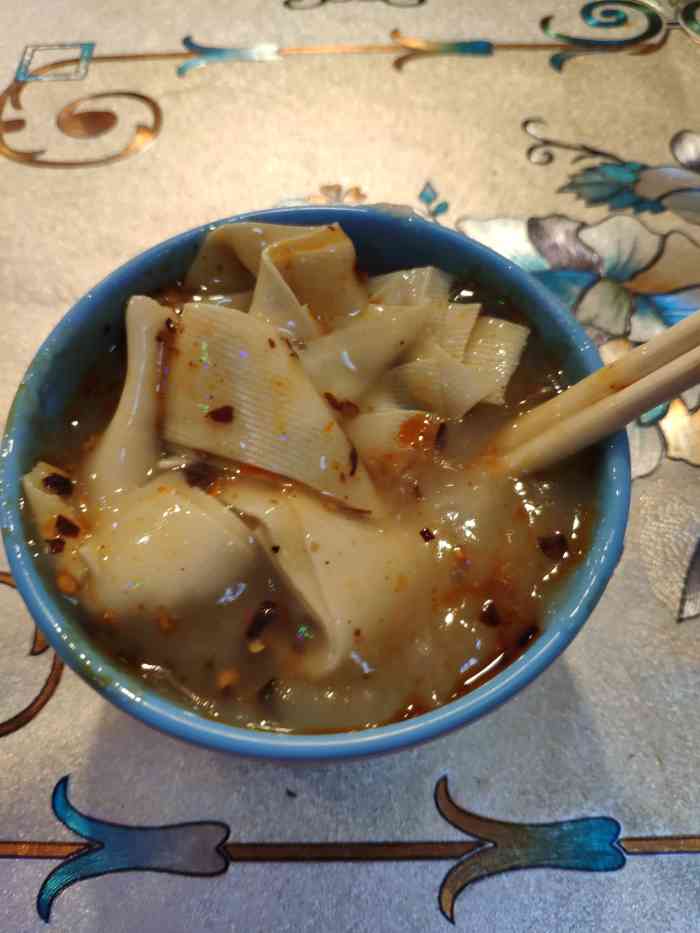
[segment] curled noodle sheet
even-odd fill
[[[246,291],[218,296],[210,298],[207,296],[208,303],[214,303],[246,312],[249,311],[252,303],[253,293],[252,289]]]
[[[435,316],[433,322],[432,333],[437,343],[451,356],[458,361],[462,361],[467,343],[474,327],[481,309],[480,304],[449,303],[445,306],[443,305]]]
[[[231,237],[230,231],[237,225],[222,225],[207,233],[192,264],[189,269],[184,282],[186,288],[196,289],[202,286],[214,287],[226,292],[242,292],[251,288],[252,275],[237,256],[235,244]]]
[[[393,362],[413,344],[426,323],[426,307],[404,307],[395,313],[386,313],[374,319],[356,321],[350,326],[327,335],[311,343],[300,354],[301,364],[320,393],[329,392],[339,399],[356,400],[378,379]]]
[[[352,242],[338,225],[334,224],[315,231],[306,236],[301,236],[279,242],[267,248],[262,255],[260,277],[268,260],[294,294],[301,305],[307,306],[313,318],[320,324],[322,331],[326,332],[361,312],[367,304],[367,290],[357,273],[355,248]]]
[[[398,271],[370,278],[368,285],[370,302],[378,304],[405,305],[423,304],[435,300],[447,301],[454,277],[435,267],[427,266]]]
[[[218,241],[225,242],[241,264],[255,277],[259,276],[261,257],[266,249],[284,241],[313,235],[326,228],[316,227],[270,224],[248,221],[224,225],[208,235],[205,244]]]
[[[414,400],[414,407],[433,412],[445,418],[458,419],[493,391],[497,383],[497,376],[487,371],[473,369],[457,361],[438,345],[434,344],[425,348],[425,356],[391,370],[387,377],[400,399]]]
[[[43,461],[38,461],[31,472],[22,477],[22,489],[34,526],[34,535],[41,541],[50,542],[62,537],[57,522],[59,516],[63,516],[79,530],[75,536],[63,537],[60,549],[50,550],[48,558],[55,570],[69,573],[78,584],[84,575],[85,567],[78,554],[78,548],[86,533],[84,522],[78,510],[71,501],[47,488],[44,482],[48,477],[56,475],[69,478],[64,471]]]
[[[263,254],[250,308],[251,317],[275,327],[281,334],[303,342],[310,341],[318,337],[323,331],[318,321],[313,318],[308,308],[302,305],[275,265],[267,252]]]
[[[367,290],[356,269],[356,255],[353,243],[337,224],[321,227],[299,227],[248,222],[220,226],[207,235],[185,281],[188,288],[214,284],[226,291],[247,288],[252,274],[256,279],[250,310],[251,315],[302,341],[309,341],[359,314],[367,303]]]
[[[454,359],[462,362],[468,340],[477,320],[480,309],[478,304],[467,305],[435,300],[425,305],[427,322],[419,340],[415,343],[404,357],[405,362],[429,357],[436,345],[440,347]],[[391,306],[385,306],[384,311],[390,310]]]
[[[527,327],[504,320],[483,316],[477,321],[471,334],[464,356],[464,362],[471,370],[484,374],[492,374],[495,378],[495,386],[485,400],[495,404],[504,404],[506,388],[521,359],[529,333]]]
[[[254,533],[288,587],[313,621],[320,638],[312,641],[297,662],[299,671],[313,678],[325,677],[349,660],[354,647],[375,653],[389,649],[392,638],[403,638],[413,616],[419,616],[425,600],[430,601],[431,551],[416,530],[382,525],[373,519],[352,515],[329,507],[316,495],[297,489],[266,504],[258,489],[235,483],[233,498],[230,491],[224,491],[221,496],[243,515],[255,517],[259,524]]]
[[[419,617],[429,597],[433,563],[431,551],[414,528],[385,527],[378,530],[376,521],[330,511],[316,498],[296,494],[290,500],[304,534],[304,546],[313,567],[327,610],[325,629],[327,645],[326,657],[309,655],[307,668],[312,675],[315,666],[319,674],[332,670],[346,659],[355,646],[376,656],[391,649],[392,639],[403,639],[414,618]]]

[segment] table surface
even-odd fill
[[[509,4],[447,0],[206,0],[196,4],[152,0],[145,9],[99,0],[65,5],[26,0],[5,9],[0,64],[7,90],[0,99],[0,291],[3,319],[0,413],[7,413],[19,378],[44,337],[76,299],[122,261],[179,230],[242,210],[287,203],[401,203],[492,245],[535,273],[565,301],[612,359],[700,306],[700,126],[697,107],[699,4],[538,0]],[[478,724],[419,749],[366,762],[299,767],[234,760],[157,734],[105,703],[37,641],[28,615],[12,586],[0,586],[0,929],[72,931],[447,930],[450,909],[459,929],[496,931],[696,931],[700,925],[700,824],[698,774],[700,667],[700,392],[696,388],[629,428],[636,478],[624,559],[589,623],[563,657],[526,691]],[[446,786],[459,811],[452,826],[443,817]],[[469,852],[472,837],[491,842]]]

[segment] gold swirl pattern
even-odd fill
[[[118,124],[119,118],[111,109],[91,108],[91,104],[108,100],[138,102],[146,108],[150,120],[137,122],[129,141],[117,151],[98,157],[75,159],[51,159],[44,150],[22,150],[11,145],[7,137],[26,128],[26,122],[20,115],[3,116],[8,105],[22,112],[22,92],[27,83],[52,80],[83,80],[90,68],[108,63],[178,62],[177,74],[183,78],[191,71],[217,63],[234,62],[269,62],[292,56],[383,55],[392,56],[394,69],[401,70],[409,61],[445,55],[478,60],[502,52],[545,52],[550,54],[550,66],[559,73],[568,61],[580,55],[626,53],[647,56],[663,48],[672,29],[679,30],[696,42],[700,42],[700,0],[678,4],[675,19],[667,18],[648,0],[592,0],[581,7],[580,14],[586,26],[600,31],[628,26],[631,14],[644,21],[638,35],[615,39],[586,38],[562,34],[554,30],[552,16],[543,17],[539,25],[549,42],[494,42],[478,38],[438,41],[406,36],[396,29],[390,33],[391,43],[344,43],[282,47],[269,43],[227,48],[200,45],[189,36],[183,40],[184,50],[93,56],[94,43],[76,43],[59,46],[27,46],[14,79],[0,96],[0,156],[27,166],[49,168],[80,168],[107,165],[143,152],[153,144],[161,131],[163,118],[160,106],[151,96],[127,90],[116,90],[85,96],[66,104],[56,117],[57,129],[67,137],[77,140],[92,140],[109,134]],[[76,48],[79,56],[30,68],[35,51]],[[396,6],[420,5],[414,0],[401,0]]]
[[[68,137],[81,140],[95,139],[109,132],[118,125],[118,116],[110,110],[81,109],[84,105],[108,99],[136,101],[144,105],[150,116],[150,123],[140,122],[135,126],[132,136],[120,150],[107,155],[89,159],[66,159],[58,160],[47,158],[45,149],[27,151],[15,148],[8,143],[5,135],[25,129],[26,121],[20,118],[3,119],[5,108],[9,102],[15,110],[22,110],[22,92],[27,82],[15,80],[0,96],[0,154],[11,161],[43,168],[80,168],[105,165],[122,160],[145,150],[154,143],[162,128],[162,110],[156,101],[146,95],[131,91],[117,90],[85,96],[66,104],[55,118],[59,130]],[[49,71],[77,63],[77,59],[50,63],[31,74],[37,78]],[[122,60],[123,56],[107,56],[93,61]]]
[[[33,720],[52,697],[56,690],[60,681],[64,667],[63,661],[54,653],[52,664],[46,680],[39,692],[24,709],[8,719],[0,723],[0,738],[11,734],[19,730]],[[36,656],[45,652],[49,646],[42,633],[35,627],[32,644],[29,652],[30,656]],[[0,571],[0,583],[16,590],[16,584],[11,574],[6,571]]]

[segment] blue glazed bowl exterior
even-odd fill
[[[403,722],[352,733],[295,736],[246,730],[203,718],[149,689],[140,679],[124,672],[94,646],[81,626],[76,607],[58,592],[32,556],[22,510],[21,478],[45,452],[41,443],[106,345],[105,330],[109,325],[112,334],[122,328],[125,303],[131,295],[151,292],[182,278],[206,232],[219,224],[239,220],[296,224],[326,224],[338,221],[356,244],[360,267],[371,274],[419,265],[436,265],[463,278],[473,278],[513,300],[528,316],[537,333],[560,354],[568,378],[578,379],[601,366],[600,357],[578,323],[546,289],[510,261],[458,233],[413,216],[401,216],[370,208],[312,207],[271,210],[233,217],[183,233],[141,254],[108,276],[69,311],[40,348],[18,389],[8,421],[0,463],[2,529],[9,564],[19,590],[36,624],[64,661],[111,702],[146,723],[174,736],[219,750],[269,759],[319,760],[366,756],[401,749],[439,736],[478,719],[520,691],[551,664],[571,642],[596,605],[621,556],[629,507],[630,485],[629,452],[625,433],[615,435],[602,445],[597,524],[589,554],[572,575],[550,611],[544,631],[521,658],[473,692],[437,710]]]

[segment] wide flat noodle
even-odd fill
[[[405,354],[404,361],[408,362],[415,359],[420,359],[430,356],[432,347],[437,344],[453,358],[462,362],[469,337],[475,325],[481,306],[477,304],[469,304],[449,303],[443,300],[435,300],[425,305],[427,322],[420,339],[414,344],[409,353]],[[393,307],[386,305],[383,310],[389,311]],[[367,306],[373,309],[378,306]]]
[[[185,278],[184,284],[186,288],[196,290],[204,285],[228,293],[241,292],[251,289],[253,277],[237,256],[235,245],[230,236],[230,231],[235,225],[224,225],[214,229],[207,233]]]
[[[503,320],[485,316],[479,318],[471,334],[464,356],[464,362],[471,369],[480,373],[493,375],[496,379],[494,388],[484,400],[496,404],[504,404],[506,388],[521,359],[529,333],[528,327]]]
[[[431,551],[415,529],[381,525],[375,520],[328,508],[317,496],[297,489],[283,495],[266,492],[258,485],[245,481],[229,484],[218,499],[231,504],[240,514],[254,517],[260,525],[253,532],[288,588],[311,618],[319,637],[310,641],[296,663],[298,671],[314,678],[329,676],[349,659],[354,648],[380,653],[392,638],[405,632],[412,617],[430,608]]]
[[[435,343],[426,349],[424,357],[395,368],[389,372],[388,377],[400,399],[414,399],[415,406],[448,418],[455,419],[460,418],[479,402],[486,398],[494,389],[497,383],[496,375],[480,369],[473,369],[458,362]]]
[[[248,221],[223,225],[207,237],[207,243],[210,238],[227,244],[241,264],[254,276],[258,277],[261,258],[264,250],[283,241],[312,235],[326,229],[318,226],[300,226],[262,223]]]
[[[327,330],[361,312],[367,303],[367,289],[357,274],[355,249],[352,241],[336,223],[307,235],[285,240],[267,248],[265,252],[302,305],[308,306],[312,316]]]
[[[447,301],[454,278],[444,271],[432,266],[427,266],[398,271],[370,278],[368,285],[369,301],[376,304],[408,305],[423,304],[435,300]]]
[[[420,410],[390,409],[369,413],[364,413],[348,421],[345,427],[348,434],[363,461],[372,474],[374,468],[384,465],[401,469],[406,467],[418,457],[421,450],[427,450],[430,445],[429,437],[435,438],[440,422],[439,416]],[[412,427],[423,425],[423,432]]]
[[[164,353],[171,334],[166,325],[171,311],[149,298],[139,296],[131,299],[126,312],[126,324],[128,360],[126,377],[117,410],[84,466],[88,498],[92,503],[102,504],[114,495],[120,495],[144,483],[157,463],[160,450],[158,423],[160,411]]]
[[[221,506],[215,499],[196,489],[189,488],[181,478],[174,474],[161,477],[124,497],[118,513],[100,527],[79,551],[88,569],[85,599],[93,611],[108,612],[118,622],[121,617],[156,618],[161,612],[170,617],[196,620],[203,611],[224,596],[228,589],[246,581],[262,554],[249,529],[235,514]]]
[[[225,459],[241,461],[299,481],[354,508],[370,511],[379,505],[371,480],[329,407],[310,382],[296,354],[290,351],[273,328],[240,312],[202,304],[186,305],[170,367],[164,419],[164,436],[168,442],[208,452]]]
[[[305,350],[300,351],[300,358],[305,370],[320,393],[330,392],[337,400],[356,400],[376,381],[393,362],[413,344],[426,324],[427,319],[425,307],[406,307],[373,319],[360,321],[312,342]]]
[[[481,308],[480,303],[448,303],[435,318],[433,322],[432,333],[436,341],[450,356],[461,362],[470,336],[477,321]]]
[[[311,676],[322,676],[331,672],[348,659],[353,649],[379,657],[391,651],[391,641],[405,636],[414,620],[430,610],[430,582],[434,571],[431,548],[421,539],[418,528],[377,527],[377,522],[331,511],[315,498],[304,494],[293,494],[290,503],[304,532],[304,548],[312,565],[327,611],[324,619],[316,619],[326,635],[323,653],[310,651],[302,660],[303,670]]]
[[[323,331],[320,323],[313,318],[308,308],[301,305],[296,296],[279,271],[266,250],[262,258],[250,308],[250,316],[274,327],[284,336],[304,342],[317,338]]]

